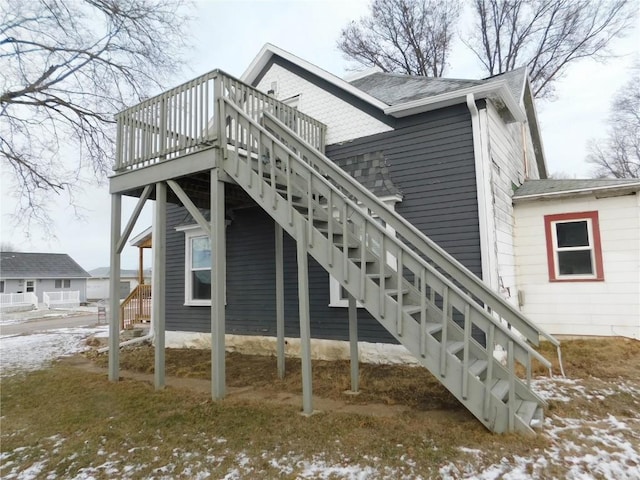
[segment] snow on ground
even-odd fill
[[[108,330],[108,325],[91,328],[64,328],[45,331],[28,335],[0,336],[0,376],[8,376],[20,371],[34,370],[46,367],[53,360],[59,357],[71,355],[88,349],[85,342],[90,335],[101,334]]]
[[[640,480],[640,415],[621,420],[611,415],[604,418],[562,418],[554,415],[545,420],[543,433],[549,440],[549,446],[531,456],[505,455],[499,462],[491,464],[482,451],[461,445],[459,458],[450,463],[435,467],[441,479],[516,480],[562,477],[575,480],[606,478],[625,480]],[[365,462],[355,463],[346,456],[339,462],[330,461],[321,454],[308,458],[295,452],[266,451],[252,459],[246,452],[229,450],[224,438],[209,438],[204,432],[201,443],[204,447],[199,453],[175,449],[171,459],[154,457],[154,478],[162,479],[181,478],[210,479],[210,470],[221,466],[225,461],[232,464],[221,478],[229,480],[262,477],[276,471],[278,475],[306,479],[310,478],[359,480],[372,479],[411,479],[432,478],[428,473],[414,470],[415,462],[407,455],[401,468],[392,468],[382,464],[380,459],[364,456]],[[60,476],[56,465],[50,463],[49,454],[65,441],[61,436],[43,439],[36,448],[21,447],[0,454],[0,465],[4,479],[65,478],[87,480],[99,477],[122,478],[139,478],[143,465],[131,460],[140,451],[151,453],[158,447],[137,445],[119,452],[108,452],[101,448],[95,455],[96,460],[90,466],[81,468],[69,457],[67,471]],[[0,337],[0,377],[24,370],[31,370],[45,367],[55,358],[84,350],[87,337],[94,335],[104,336],[107,332],[106,325],[93,328],[69,328],[50,330],[30,335]],[[588,388],[579,380],[542,377],[533,381],[534,390],[548,401],[567,402],[576,397],[600,400],[624,391],[640,399],[640,385],[624,381],[603,384],[601,389]],[[25,455],[32,459],[27,468],[20,462]]]

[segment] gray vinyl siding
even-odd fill
[[[35,284],[35,293],[39,303],[43,303],[43,292],[79,291],[79,296],[80,302],[86,302],[86,279],[72,279],[66,278],[66,280],[70,280],[70,288],[55,288],[55,279],[30,279],[2,279],[5,283],[4,289],[4,293],[22,293],[26,292],[26,280],[34,280]],[[60,280],[64,280],[64,277],[60,277]]]
[[[326,154],[338,164],[344,159],[369,152],[383,151],[392,180],[403,194],[403,201],[396,204],[396,211],[451,254],[475,274],[481,277],[481,258],[474,156],[470,114],[465,106],[459,105],[400,120],[396,130],[326,147]]]
[[[452,107],[399,121],[397,130],[327,147],[327,155],[338,163],[348,157],[376,151],[384,151],[392,180],[403,192],[403,202],[396,204],[396,210],[479,276],[481,269],[474,159],[470,116],[465,107]],[[234,210],[231,223],[226,230],[227,250],[226,333],[275,336],[275,277],[274,228],[272,219],[257,207]],[[169,204],[167,224],[167,289],[166,294],[167,330],[210,332],[210,307],[184,306],[185,247],[183,233],[174,228],[185,223],[186,209]],[[328,274],[311,258],[309,264],[311,331],[313,338],[348,340],[348,317],[346,308],[328,306],[330,299]],[[285,299],[285,336],[299,337],[296,251],[294,241],[285,233],[284,250]],[[393,337],[363,309],[358,309],[360,341],[396,343]]]
[[[227,248],[226,332],[232,334],[276,336],[275,307],[275,259],[274,224],[271,218],[257,206],[234,211],[233,220],[226,230]],[[169,204],[167,223],[167,265],[166,320],[168,330],[203,332],[210,332],[210,308],[201,306],[184,306],[185,251],[184,233],[174,230],[176,226],[184,224],[186,209]],[[309,257],[309,269],[311,332],[314,338],[335,339],[348,339],[348,316],[345,308],[329,307],[329,278],[327,272]],[[285,336],[299,337],[296,248],[294,240],[285,233],[284,247],[285,313]],[[361,341],[380,342],[394,342],[393,338],[364,309],[359,309],[359,336]]]

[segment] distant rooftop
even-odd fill
[[[110,273],[110,267],[99,267],[89,271],[92,277],[97,278],[105,278],[109,277]],[[132,269],[121,269],[120,277],[138,277],[138,270]],[[151,269],[144,269],[144,277],[151,277]]]
[[[57,279],[72,278],[87,278],[92,276],[87,272],[67,254],[41,253],[9,252],[0,252],[0,277],[10,279],[22,279],[53,278]]]

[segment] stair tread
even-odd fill
[[[489,363],[485,360],[479,359],[470,365],[469,369],[469,373],[473,375],[474,376],[478,376],[487,368],[488,364]]]
[[[398,289],[396,288],[392,288],[394,289],[385,289],[385,294],[392,296],[397,296],[398,292]],[[407,294],[409,291],[409,289],[407,288],[402,288],[401,290],[402,294]]]
[[[516,411],[516,414],[522,418],[527,424],[534,418],[536,411],[539,407],[538,403],[533,401],[529,401],[525,400],[522,403]]]
[[[457,353],[464,348],[464,342],[460,341],[451,341],[447,343],[447,351],[450,353],[455,354]]]
[[[509,381],[502,379],[498,379],[491,389],[492,393],[502,400],[504,400],[509,390]]]

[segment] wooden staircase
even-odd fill
[[[120,314],[121,330],[131,329],[138,323],[146,323],[151,321],[151,306],[152,302],[151,293],[151,285],[145,284],[138,284],[130,293],[120,305]]]
[[[488,288],[474,275],[299,136],[284,123],[265,111],[259,113],[260,121],[245,112],[230,82],[224,87],[229,94],[220,98],[220,114],[225,126],[219,134],[224,157],[223,168],[290,236],[305,243],[307,252],[436,377],[489,429],[495,432],[519,431],[533,433],[533,427],[542,425],[545,402],[531,390],[531,372],[533,359],[550,369],[552,364],[531,347],[528,341],[537,345],[541,335],[558,345],[555,339],[541,330]],[[494,351],[499,344],[507,354],[504,364],[494,358]],[[523,374],[524,380],[515,375],[518,367]],[[384,226],[392,226],[395,235]]]

